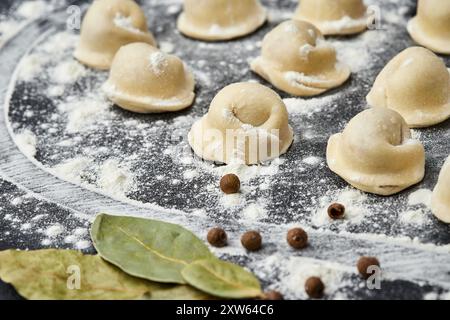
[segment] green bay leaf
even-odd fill
[[[120,268],[128,274],[157,282],[186,284],[185,280],[181,275],[181,270],[190,263],[197,260],[213,257],[206,245],[191,232],[177,225],[154,220],[133,217],[98,214],[91,228],[91,235],[95,248],[102,257]]]
[[[21,296],[28,299],[52,300],[56,299],[73,300],[99,300],[133,299],[174,300],[188,300],[211,299],[212,297],[190,286],[184,285],[173,285],[157,283],[130,276],[111,264],[105,261],[99,255],[83,255],[80,251],[68,250],[46,249],[31,251],[22,251],[12,250],[0,251],[0,279],[13,285]],[[77,269],[79,270],[79,289],[72,280]]]
[[[196,261],[186,266],[182,271],[182,275],[188,284],[200,290],[221,298],[252,298],[261,296],[262,293],[260,284],[257,278],[251,273],[239,266],[234,264],[216,259],[206,259]]]

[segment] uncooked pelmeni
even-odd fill
[[[177,25],[179,30],[184,34],[190,37],[202,40],[215,41],[226,40],[243,36],[251,33],[260,27],[266,21],[266,11],[261,5],[259,0],[184,0],[184,12],[179,16]]]
[[[410,20],[408,24],[408,31],[412,38],[418,43],[436,52],[446,54],[450,54],[450,1],[446,0],[418,0],[418,8],[416,17]]]
[[[312,23],[325,35],[353,34],[361,32],[365,30],[371,21],[367,12],[367,8],[364,4],[362,0],[300,0],[300,3],[294,15],[294,19],[307,21]]]
[[[95,0],[88,10],[82,22],[80,40],[74,54],[75,58],[85,65],[99,69],[109,69],[113,60],[114,56],[121,46],[135,42],[144,42],[152,45],[156,45],[153,35],[148,31],[147,26],[146,18],[140,7],[133,0]]]
[[[274,91],[260,84],[254,83],[234,83],[221,90],[212,101],[207,114],[194,123],[188,136],[189,143],[197,155],[207,160],[223,163],[239,162],[249,164],[254,164],[275,158],[287,151],[293,140],[293,132],[288,123],[288,113],[282,100]]]
[[[424,127],[436,124],[450,118],[450,74],[443,61],[430,50],[420,47],[412,47],[403,51],[391,60],[381,72],[378,76],[372,88],[367,97],[369,105],[377,107],[385,107],[393,109],[400,113],[404,118],[410,127]]]
[[[446,223],[450,223],[450,156],[449,156],[443,166],[441,170],[437,184],[433,190],[432,201],[432,211],[435,216],[440,220]]]
[[[338,87],[350,77],[350,70],[348,66],[336,60],[336,52],[333,46],[326,42],[318,29],[308,22],[292,20],[283,22],[267,34],[263,39],[261,56],[251,62],[251,69],[281,90],[297,96],[311,96],[320,94],[332,88]]]
[[[423,145],[419,141],[411,139],[410,130],[401,115],[394,111],[386,108],[370,108],[360,113],[350,120],[343,132],[330,137],[327,148],[327,162],[330,169],[356,188],[368,192],[383,195],[390,195],[398,192],[421,181],[424,176],[425,154]]]
[[[193,75],[179,58],[175,56],[166,54],[146,43],[132,43],[120,48],[115,57],[111,68],[109,77],[103,88],[108,98],[121,107],[128,110],[141,113],[145,113],[175,111],[185,108],[191,105],[195,97],[194,90],[195,85]]]

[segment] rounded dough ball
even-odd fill
[[[390,195],[398,192],[421,181],[424,176],[425,154],[423,146],[420,142],[411,139],[410,131],[404,119],[396,112],[386,108],[370,108],[360,113],[350,120],[343,132],[330,137],[327,148],[327,161],[329,168],[355,187],[363,191],[383,195]]]
[[[153,35],[148,31],[147,26],[146,18],[140,7],[133,0],[95,0],[88,10],[82,22],[80,40],[74,54],[75,58],[87,66],[99,69],[109,69],[113,60],[114,56],[121,46],[134,42],[144,42],[152,45],[156,45]]]
[[[446,223],[450,223],[450,156],[449,156],[443,166],[441,170],[437,184],[433,190],[432,201],[432,211],[435,216],[440,220]]]
[[[267,17],[266,12],[258,0],[184,0],[184,12],[178,17],[177,27],[183,34],[196,39],[213,41],[226,40],[243,36],[251,33],[263,25]]]
[[[191,105],[195,97],[194,90],[195,85],[193,76],[181,60],[175,56],[165,54],[147,43],[132,43],[120,48],[115,57],[111,68],[109,77],[103,88],[108,98],[121,107],[128,110],[141,113],[176,111],[187,107]]]
[[[420,47],[412,47],[403,51],[391,60],[381,72],[378,76],[372,88],[367,97],[369,105],[377,107],[385,107],[393,109],[400,113],[404,118],[410,127],[424,127],[433,125],[442,122],[450,117],[450,74],[443,61],[430,50]]]
[[[325,35],[334,35],[353,34],[361,32],[365,30],[371,21],[367,13],[367,9],[362,0],[300,0],[300,3],[294,15],[294,19],[307,21],[312,23]]]
[[[254,83],[235,83],[224,88],[217,94],[211,103],[208,113],[194,124],[188,136],[189,143],[197,155],[207,160],[223,163],[240,162],[238,163],[254,164],[275,158],[286,152],[293,140],[293,132],[288,123],[288,113],[282,100],[274,91],[260,84]]]
[[[350,69],[344,64],[337,61],[335,48],[327,43],[318,29],[310,23],[302,21],[290,20],[280,24],[265,36],[262,43],[262,54],[251,63],[251,69],[281,90],[297,96],[311,96],[320,94],[332,88],[338,87],[350,77]]]
[[[446,54],[450,54],[450,1],[446,0],[418,0],[418,8],[416,17],[410,20],[408,24],[408,31],[412,38],[418,43],[436,52]]]

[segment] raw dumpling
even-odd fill
[[[439,177],[438,182],[433,192],[432,199],[432,211],[435,216],[440,220],[446,223],[450,223],[450,155],[446,161],[441,170]]]
[[[275,158],[286,152],[293,140],[293,132],[288,123],[288,113],[282,100],[274,91],[260,84],[254,83],[236,83],[226,87],[217,94],[211,103],[208,113],[194,124],[188,136],[189,143],[197,155],[207,160],[223,163],[239,162],[249,164],[254,164]]]
[[[195,97],[194,90],[195,83],[191,73],[180,59],[175,56],[166,54],[146,43],[132,43],[120,48],[115,57],[111,68],[109,78],[103,87],[108,98],[121,107],[128,110],[141,113],[145,113],[175,111],[185,108],[191,105]]]
[[[408,31],[412,38],[418,43],[436,52],[446,54],[450,54],[450,1],[446,0],[419,0],[418,5],[417,16],[412,19],[408,24]]]
[[[355,187],[364,191],[382,195],[391,195],[419,182],[424,178],[425,155],[423,145],[418,141],[411,139],[410,130],[402,117],[395,111],[385,108],[370,108],[356,115],[347,125],[343,132],[330,137],[327,148],[327,161],[329,168]]]
[[[202,40],[216,41],[219,40],[226,40],[243,36],[251,33],[260,27],[266,21],[266,12],[258,0],[184,0],[184,11],[179,17],[177,26],[182,33],[190,37]]]
[[[412,47],[403,51],[391,60],[381,72],[378,76],[372,88],[367,97],[368,104],[375,107],[385,107],[393,109],[400,113],[404,118],[410,127],[424,127],[436,124],[450,118],[450,76],[449,71],[442,60],[432,52],[427,49],[420,47]]]
[[[353,34],[361,32],[365,30],[371,21],[367,13],[367,9],[362,0],[300,0],[300,3],[294,15],[294,19],[307,21],[312,23],[325,35]]]
[[[344,64],[337,61],[335,48],[327,43],[318,29],[308,22],[292,20],[281,23],[264,37],[262,45],[262,54],[251,63],[251,69],[281,90],[297,96],[311,96],[320,94],[332,88],[338,87],[350,77],[350,69]]]
[[[114,56],[121,46],[134,42],[144,42],[155,46],[155,41],[152,35],[148,30],[145,15],[139,6],[133,0],[95,0],[88,10],[82,22],[80,40],[74,55],[80,62],[88,66],[99,69],[109,69],[113,60]]]

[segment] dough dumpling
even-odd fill
[[[132,43],[120,48],[115,57],[111,68],[109,78],[103,88],[108,98],[121,107],[128,110],[141,113],[145,113],[175,111],[186,108],[191,105],[195,97],[194,90],[195,85],[193,76],[181,60],[175,56],[166,54],[146,43]]]
[[[133,0],[95,0],[89,8],[82,22],[80,40],[78,45],[74,54],[75,58],[87,66],[99,69],[109,69],[113,60],[114,56],[121,46],[134,42],[144,42],[152,45],[156,45],[153,35],[148,31],[147,26],[146,18],[140,7]]]
[[[370,20],[367,14],[367,9],[362,0],[300,0],[300,3],[294,15],[294,19],[307,21],[312,23],[325,35],[338,35],[359,33],[366,29]]]
[[[450,74],[443,61],[430,50],[420,47],[412,47],[403,51],[390,61],[377,77],[372,89],[367,96],[367,100],[370,105],[376,107],[385,107],[393,109],[402,115],[410,127],[424,127],[433,125],[442,122],[450,117]]]
[[[262,6],[258,0],[184,0],[184,12],[179,16],[177,25],[179,30],[184,34],[190,37],[202,40],[215,41],[226,40],[243,36],[251,33],[260,27],[266,21],[266,11]]]
[[[450,1],[446,0],[419,0],[418,5],[417,16],[410,20],[408,24],[408,31],[412,38],[419,44],[439,53],[450,54]]]
[[[235,83],[224,88],[217,94],[211,103],[208,113],[194,124],[188,136],[188,140],[195,153],[200,157],[208,160],[223,163],[237,162],[249,164],[254,164],[275,158],[286,152],[293,140],[293,132],[288,123],[288,115],[285,105],[276,92],[260,84],[254,83]]]
[[[251,69],[279,89],[296,96],[311,96],[320,94],[328,90],[340,86],[350,77],[350,70],[348,66],[337,61],[336,52],[333,46],[326,42],[318,29],[308,22],[292,20],[283,22],[265,36],[262,43],[262,54],[251,63]]]
[[[402,117],[395,111],[385,108],[370,108],[360,113],[350,120],[343,132],[330,137],[327,148],[327,163],[330,169],[356,188],[364,191],[381,195],[390,195],[401,191],[421,181],[424,176],[425,154],[423,145],[419,141],[411,139],[410,130]]]
[[[446,223],[450,223],[450,156],[449,156],[443,166],[441,170],[437,184],[433,190],[432,201],[432,211],[435,216],[440,220]]]

